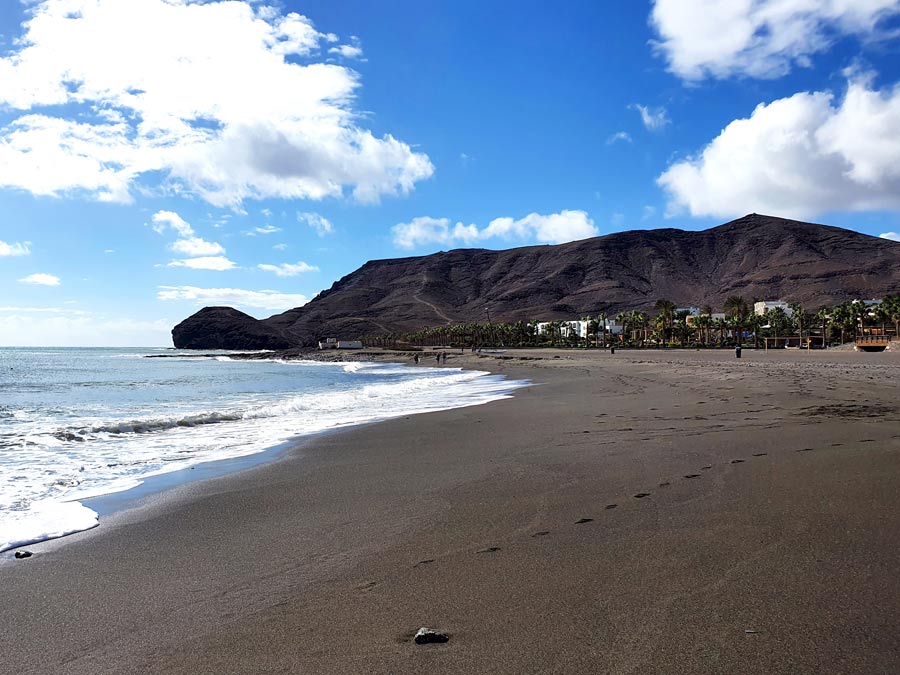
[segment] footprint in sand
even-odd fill
[[[835,443],[831,444],[831,447],[836,447],[843,446],[843,443]]]
[[[582,524],[586,523],[593,522],[593,518],[582,518],[575,522],[576,526],[578,524]]]
[[[742,459],[732,459],[730,463],[732,464],[736,464],[743,463],[746,461]]]
[[[670,482],[661,482],[660,484],[659,482],[659,487],[666,487],[670,486]]]
[[[708,470],[712,468],[712,466],[711,465],[707,465],[702,467],[701,466],[701,470]]]
[[[492,553],[496,552],[501,551],[501,547],[489,547],[485,549],[483,549],[478,551],[478,553]]]
[[[605,510],[611,510],[617,508],[617,504],[609,504],[605,506]]]
[[[798,449],[797,452],[810,452],[814,450],[813,448],[801,448],[803,449]]]
[[[427,559],[417,562],[413,567],[417,567],[430,564],[434,562],[434,559]]]
[[[549,534],[549,531],[539,531],[532,534],[532,537],[540,537],[545,536]]]
[[[754,453],[753,456],[756,457],[760,457],[765,456],[768,454],[764,452],[761,453]]]
[[[862,443],[875,442],[875,439],[863,439],[858,442]]]
[[[647,493],[641,492],[634,495],[634,498],[639,499],[641,499],[650,496],[650,493]]]
[[[683,477],[687,479],[692,479],[699,478],[700,476],[700,474],[688,474]]]
[[[358,591],[366,591],[371,589],[378,585],[376,581],[371,581],[356,587]]]

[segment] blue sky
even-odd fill
[[[261,318],[300,304],[370,259],[416,255],[460,247],[499,248],[566,241],[633,228],[705,229],[750,212],[801,218],[897,238],[900,218],[900,0],[657,0],[653,2],[372,2],[357,0],[267,3],[176,0],[48,0],[0,3],[0,345],[169,345],[171,326],[206,304],[229,304]]]

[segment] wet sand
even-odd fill
[[[900,353],[745,352],[740,361],[730,352],[555,352],[508,352],[509,359],[452,356],[449,362],[529,378],[537,385],[492,404],[395,420],[327,435],[297,446],[280,460],[227,476],[181,486],[107,519],[94,531],[30,548],[33,558],[0,564],[4,609],[0,616],[0,671],[16,673],[861,673],[900,673]],[[447,631],[452,639],[445,645],[416,646],[409,638],[420,625]]]

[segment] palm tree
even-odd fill
[[[882,305],[886,307],[886,312],[895,325],[895,334],[900,340],[900,296],[888,295],[883,298]]]
[[[740,296],[734,295],[727,298],[724,305],[724,310],[727,317],[734,320],[731,323],[734,332],[735,344],[739,344],[742,336],[742,329],[744,321],[749,312],[747,302]]]
[[[725,332],[727,328],[727,324],[725,320],[726,319],[718,318],[713,320],[713,327],[718,333],[718,343],[720,344],[724,342],[725,338]]]
[[[800,341],[801,345],[803,338],[803,331],[805,323],[806,314],[801,304],[797,302],[791,302],[788,306],[791,311],[791,318],[798,328]]]
[[[700,336],[700,342],[708,345],[711,340],[710,331],[712,324],[711,312],[702,314],[694,318],[693,323],[697,328]]]
[[[746,320],[745,327],[753,331],[754,339],[754,348],[759,349],[759,332],[763,322],[763,318],[753,313],[748,316]]]
[[[664,341],[668,342],[668,334],[670,333],[675,313],[676,306],[672,301],[665,299],[658,299],[655,304],[654,308],[658,314],[657,319],[662,322],[662,326]]]
[[[890,318],[890,313],[887,307],[884,306],[884,302],[883,302],[870,308],[870,311],[875,321],[881,324],[881,331],[882,335],[886,335],[886,325]]]
[[[633,334],[632,340],[635,341],[634,333],[639,331],[640,337],[640,343],[642,347],[646,338],[646,333],[645,329],[648,324],[649,318],[646,313],[639,311],[633,311],[629,313],[629,321]]]
[[[772,328],[776,342],[779,334],[783,335],[788,332],[791,326],[791,321],[782,307],[774,307],[767,312],[766,317],[768,323]]]
[[[602,328],[602,334],[603,338],[601,347],[606,347],[606,335],[608,316],[606,312],[599,312],[597,315],[597,321]]]
[[[828,322],[830,318],[831,310],[827,307],[823,307],[816,313],[815,318],[822,324],[822,330],[823,348],[827,347],[828,340],[827,331]]]
[[[623,311],[617,314],[614,320],[621,325],[621,337],[623,343],[626,337],[629,317],[628,313]]]

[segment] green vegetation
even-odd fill
[[[604,348],[611,346],[650,347],[720,348],[740,345],[760,347],[768,337],[770,345],[783,346],[789,341],[793,345],[831,346],[851,341],[862,334],[900,335],[900,295],[884,297],[881,303],[868,305],[858,300],[820,309],[813,315],[798,303],[790,303],[790,314],[780,307],[775,307],[762,316],[754,314],[749,303],[740,296],[729,296],[723,307],[724,318],[715,318],[711,306],[701,307],[701,314],[692,316],[686,311],[679,312],[673,302],[662,298],[655,303],[653,317],[642,311],[622,311],[611,318],[603,311],[581,319],[586,325],[586,336],[580,337],[565,320],[506,323],[476,322],[424,328],[414,333],[375,336],[363,339],[366,345],[375,347],[440,346],[459,348],[565,347]]]

